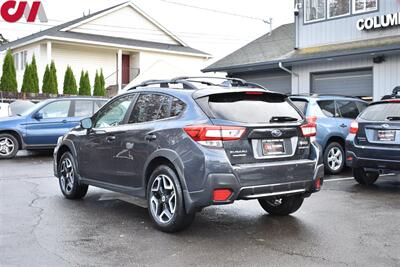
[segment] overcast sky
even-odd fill
[[[247,0],[243,1],[223,0],[134,0],[133,2],[168,29],[177,35],[193,48],[197,48],[213,55],[215,59],[221,58],[267,32],[270,27],[261,20],[272,18],[274,28],[293,21],[293,0]],[[7,23],[0,19],[0,31],[8,40],[13,40],[76,18],[80,17],[85,13],[94,12],[125,1],[122,0],[42,0],[49,20],[48,24],[41,24],[38,20],[36,24],[16,23]],[[212,9],[240,15],[239,16],[217,13],[205,9]],[[193,8],[187,5],[202,7],[204,9]],[[240,16],[252,17],[245,18]]]

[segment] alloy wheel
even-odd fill
[[[73,165],[70,159],[69,158],[65,158],[62,162],[61,164],[60,173],[60,178],[62,190],[68,194],[72,192],[73,188],[74,180],[74,172]]]
[[[329,150],[328,155],[328,164],[330,169],[334,171],[335,171],[339,170],[342,165],[343,161],[343,155],[341,150],[337,147],[333,147]]]
[[[164,174],[157,176],[151,186],[150,205],[151,212],[153,216],[158,222],[163,223],[169,223],[172,219],[175,213],[177,204],[176,191],[175,187],[171,178]]]
[[[0,140],[0,154],[3,156],[10,156],[13,152],[15,148],[15,144],[14,144],[13,140],[7,137],[1,137]]]

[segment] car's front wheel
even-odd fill
[[[165,165],[161,165],[155,170],[153,172],[149,180],[147,188],[147,195],[150,217],[157,228],[164,232],[176,232],[186,228],[194,221],[195,213],[187,214],[184,207],[184,202],[182,190],[179,180],[173,169]]]
[[[297,211],[301,206],[305,198],[301,195],[293,195],[291,196],[284,196],[270,197],[258,199],[259,203],[263,209],[267,212],[272,215],[285,216],[293,213]]]
[[[379,177],[379,173],[377,172],[372,172],[366,171],[362,168],[353,168],[353,175],[355,179],[359,184],[364,185],[371,185],[375,183]]]
[[[76,167],[74,159],[70,152],[65,152],[62,156],[58,164],[58,168],[59,184],[61,190],[64,196],[68,199],[82,199],[86,194],[88,190],[88,185],[80,184],[80,183],[76,174]]]
[[[18,141],[17,140],[13,135],[7,134],[3,133],[5,134],[0,134],[0,159],[10,159],[15,157],[18,151],[19,147]]]

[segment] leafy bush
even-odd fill
[[[70,66],[68,66],[66,72],[65,72],[63,88],[63,93],[67,95],[77,95],[78,93],[78,91],[75,77],[74,76],[73,72]]]
[[[84,73],[86,72],[82,71],[81,74],[79,86],[79,95],[86,96],[90,96],[91,94],[91,87],[90,83],[89,76],[88,72]]]
[[[8,50],[4,60],[3,67],[3,72],[2,76],[0,80],[0,91],[9,92],[18,92],[18,86],[16,76],[16,69],[15,69],[13,56],[11,50]]]

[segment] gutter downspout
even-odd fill
[[[278,64],[279,68],[288,73],[292,75],[293,76],[297,77],[297,93],[300,94],[299,81],[299,74],[296,73],[289,69],[285,67],[284,67],[282,62],[279,62]]]

